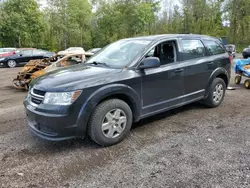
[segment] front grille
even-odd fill
[[[33,89],[33,93],[37,95],[44,96],[45,96],[45,93],[47,92],[35,89]]]
[[[42,103],[43,99],[34,98],[32,95],[31,100],[31,102],[38,105]]]
[[[43,100],[46,92],[35,89],[32,88],[30,91],[29,95],[30,95],[29,99],[30,103],[34,106],[37,106],[42,103]]]

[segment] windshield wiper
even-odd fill
[[[96,61],[94,61],[90,63],[87,64],[97,65],[101,65],[107,67],[111,67],[105,63],[100,62]]]

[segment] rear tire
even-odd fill
[[[133,117],[132,112],[128,104],[121,100],[117,99],[110,99],[112,100],[108,100],[101,103],[97,106],[92,114],[88,123],[88,133],[90,137],[91,137],[93,141],[102,146],[110,146],[118,143],[122,141],[130,131],[132,125],[132,121]]]
[[[15,60],[9,60],[7,63],[8,67],[12,68],[16,67],[17,64]]]
[[[219,106],[222,102],[225,96],[226,88],[227,88],[225,83],[223,79],[219,78],[216,78],[212,83],[210,86],[208,93],[208,97],[203,101],[203,104],[207,106],[207,107],[214,108]]]
[[[244,85],[246,89],[250,89],[250,79],[246,79],[248,80],[245,80]]]
[[[240,75],[236,75],[235,78],[235,84],[237,84],[237,85],[241,83],[241,81],[242,77]]]

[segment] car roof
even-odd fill
[[[161,34],[163,35],[159,35],[143,36],[137,37],[127,38],[127,40],[131,39],[138,40],[145,40],[154,41],[158,41],[162,39],[173,38],[188,38],[192,39],[193,38],[197,38],[213,40],[219,40],[219,38],[209,36],[205,35],[191,34]],[[125,38],[124,40],[126,40]]]
[[[3,47],[5,48],[0,48],[1,49],[15,49],[17,48],[7,47]]]

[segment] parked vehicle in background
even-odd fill
[[[34,79],[42,75],[50,72],[55,70],[70,66],[85,62],[85,54],[81,53],[83,54],[75,54],[67,55],[63,57],[57,55],[53,57],[39,60],[32,60],[26,64],[22,70],[23,71],[20,71],[15,79],[13,79],[13,86],[19,89],[26,89],[27,91],[30,82]]]
[[[7,57],[14,54],[18,53],[23,50],[34,50],[37,48],[4,48],[10,51],[6,52],[8,51],[0,53],[0,58],[3,57]]]
[[[13,55],[15,53],[16,49],[17,48],[0,48],[0,57],[5,57],[11,55]]]
[[[71,47],[63,51],[60,51],[56,54],[61,55],[66,55],[72,53],[83,53],[86,51],[81,47]]]
[[[231,44],[227,44],[229,45],[225,45],[225,47],[228,53],[230,53],[233,57],[234,59],[236,55],[236,49],[235,45]]]
[[[220,105],[224,98],[226,89],[230,80],[231,68],[231,64],[229,56],[224,47],[218,39],[212,37],[197,35],[183,35],[176,34],[172,35],[161,35],[124,39],[107,46],[102,51],[91,58],[85,63],[78,66],[74,66],[51,72],[36,79],[31,82],[28,95],[24,102],[29,127],[33,133],[42,138],[55,141],[68,139],[78,137],[85,137],[87,133],[97,143],[103,146],[107,146],[115,144],[124,139],[130,130],[132,123],[153,115],[197,101],[200,101],[209,107],[216,107]]]
[[[247,59],[248,58],[250,57],[250,46],[246,48],[245,48],[242,53],[243,58]]]
[[[237,84],[237,85],[241,83],[242,79],[242,77],[246,77],[247,79],[244,80],[244,85],[246,89],[250,89],[250,58],[246,59],[240,59],[236,60],[234,68],[235,74],[236,74],[235,79],[235,84]]]
[[[100,51],[102,49],[100,48],[92,48],[94,49],[90,49],[86,52],[89,53],[93,53],[94,54]]]
[[[3,67],[8,67],[12,68],[18,66],[24,65],[28,63],[30,60],[34,60],[39,59],[49,58],[55,55],[55,53],[43,50],[35,49],[30,49],[28,50],[22,50],[10,56],[0,58],[0,66]]]

